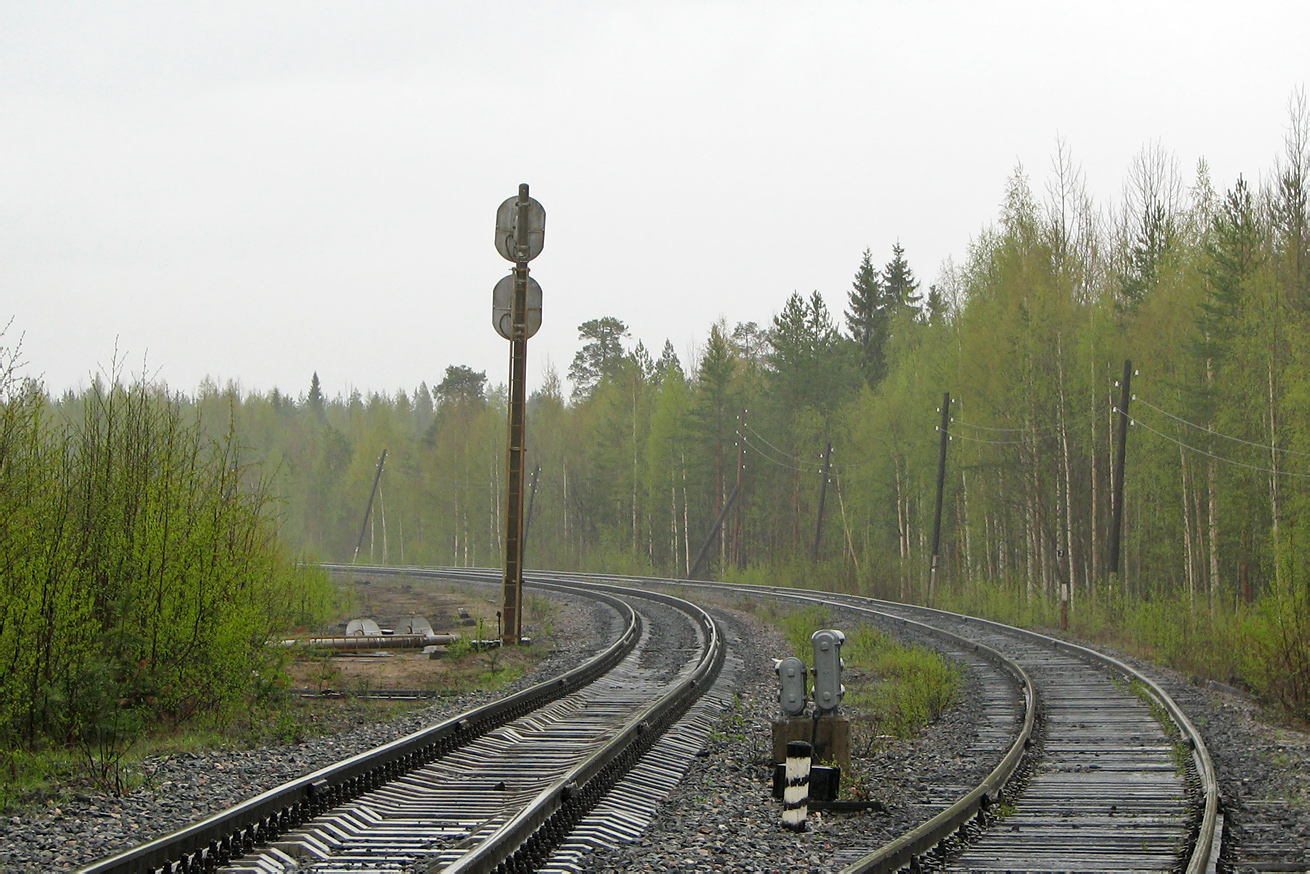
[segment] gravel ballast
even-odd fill
[[[599,647],[613,615],[612,609],[584,601],[563,600],[553,617],[556,651],[523,677],[493,694],[483,692],[442,698],[430,707],[412,710],[391,719],[363,721],[348,730],[295,744],[247,750],[224,749],[146,757],[139,766],[142,785],[121,797],[82,790],[36,810],[7,815],[0,827],[0,872],[39,872],[72,870],[179,829],[290,780],[427,727],[445,718],[577,667]]]
[[[744,663],[734,706],[724,711],[695,763],[638,842],[591,856],[587,871],[719,871],[766,872],[829,871],[834,854],[886,841],[918,821],[934,784],[968,785],[989,768],[970,754],[977,706],[967,687],[958,704],[912,740],[894,743],[862,759],[855,775],[843,775],[843,798],[854,780],[888,809],[857,814],[811,813],[806,833],[785,832],[780,825],[781,806],[770,794],[771,721],[778,712],[772,659],[790,654],[778,631],[748,614],[716,610],[717,615],[731,626]],[[121,798],[86,791],[6,818],[0,828],[0,870],[18,872],[70,870],[177,828],[288,780],[409,733],[490,699],[487,694],[443,699],[432,707],[295,745],[249,750],[219,750],[148,758],[142,763],[143,785]],[[1261,710],[1250,698],[1232,690],[1195,684],[1172,671],[1125,658],[1165,687],[1203,731],[1220,775],[1225,827],[1224,871],[1310,869],[1310,734],[1263,721]],[[560,651],[506,691],[516,689],[573,666],[596,645],[603,623],[586,608],[573,604],[555,616]]]

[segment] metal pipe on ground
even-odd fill
[[[397,634],[395,635],[363,635],[283,640],[282,645],[290,647],[316,647],[347,651],[381,649],[405,649],[420,648],[431,645],[449,645],[462,637],[458,634],[434,634],[430,635],[412,634]]]

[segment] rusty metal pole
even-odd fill
[[[521,639],[522,567],[522,539],[524,496],[524,463],[526,452],[525,392],[527,349],[528,232],[529,228],[528,210],[530,205],[527,184],[520,184],[517,204],[518,216],[516,224],[514,282],[512,302],[510,382],[507,447],[506,555],[503,588],[503,604],[502,645],[517,645]]]

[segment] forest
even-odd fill
[[[701,576],[833,589],[921,602],[1049,627],[1056,623],[1061,583],[1069,583],[1071,632],[1126,647],[1196,674],[1246,686],[1292,713],[1310,718],[1310,427],[1310,109],[1297,94],[1273,166],[1217,191],[1204,161],[1186,171],[1158,144],[1141,149],[1114,204],[1094,204],[1072,151],[1061,141],[1039,187],[1021,167],[1004,183],[999,216],[925,288],[900,244],[858,258],[842,312],[833,312],[818,291],[787,295],[769,324],[719,322],[710,326],[692,361],[633,342],[622,318],[603,313],[579,326],[579,349],[566,374],[551,372],[529,399],[527,468],[531,475],[525,567],[687,577],[703,550]],[[453,363],[405,391],[325,397],[315,373],[301,391],[250,392],[210,383],[175,401],[217,441],[231,434],[237,463],[258,469],[289,547],[324,561],[495,567],[501,564],[507,391],[484,373]],[[1125,363],[1131,361],[1120,567],[1109,566],[1116,430]],[[944,393],[951,397],[938,581],[928,591]],[[85,405],[83,396],[46,399],[54,416]],[[364,517],[383,451],[385,459],[371,513]]]

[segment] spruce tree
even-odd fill
[[[917,293],[919,285],[904,256],[904,250],[898,240],[893,247],[893,259],[885,266],[882,276],[882,283],[886,305],[893,310],[903,308],[917,308],[921,299]]]
[[[884,292],[881,273],[873,266],[871,252],[866,248],[848,295],[848,308],[845,314],[848,329],[858,351],[861,372],[870,387],[875,387],[881,380],[886,372],[883,349],[887,336],[889,318],[884,299]]]
[[[321,416],[324,414],[325,402],[317,372],[315,371],[312,376],[311,385],[307,401],[308,407],[317,415]]]

